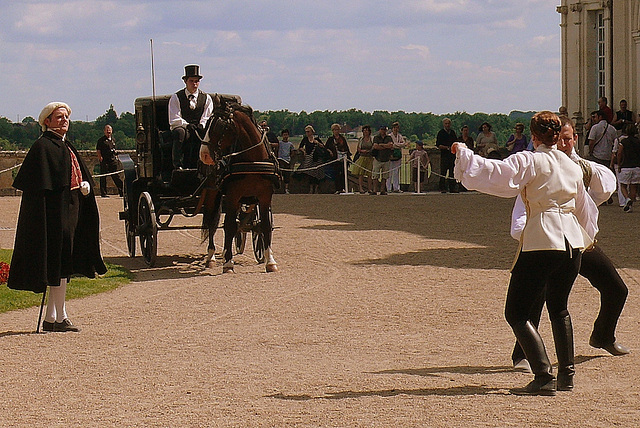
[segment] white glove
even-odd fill
[[[80,184],[80,190],[82,194],[83,195],[85,196],[89,194],[91,188],[89,182],[85,181],[82,181]]]

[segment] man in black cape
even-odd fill
[[[79,331],[66,316],[65,299],[67,282],[72,274],[80,274],[92,278],[107,271],[100,252],[99,231],[99,214],[93,190],[94,186],[88,169],[76,150],[65,137],[68,130],[70,109],[65,103],[56,102],[46,105],[39,118],[43,133],[30,149],[12,185],[23,192],[18,220],[14,249],[8,281],[8,288],[43,293],[49,285],[51,292],[43,327],[43,331]]]

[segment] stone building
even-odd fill
[[[608,99],[608,105],[616,112],[619,108],[619,102],[623,99],[628,101],[628,108],[637,113],[640,109],[640,0],[562,0],[557,9],[561,16],[562,70],[562,104],[568,108],[569,115],[575,120],[580,134],[584,123],[590,112],[597,109],[597,99],[604,96]],[[584,143],[584,138],[580,138],[581,150]]]

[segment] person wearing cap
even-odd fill
[[[43,133],[30,148],[12,186],[22,191],[14,248],[8,281],[8,288],[44,293],[48,285],[50,289],[45,318],[42,326],[44,331],[80,331],[67,317],[65,301],[67,284],[72,274],[80,274],[92,278],[107,271],[100,252],[99,227],[99,215],[94,193],[94,186],[89,170],[76,150],[66,138],[69,127],[70,106],[62,102],[48,103],[39,115],[39,120]]]
[[[199,84],[202,77],[199,70],[199,65],[186,65],[185,74],[182,78],[185,83],[185,88],[176,92],[170,98],[168,107],[169,121],[173,141],[172,158],[174,168],[196,168],[199,155],[200,143],[197,133],[202,133],[207,122],[213,111],[213,103],[210,95],[199,90]]]
[[[388,178],[390,161],[393,151],[393,141],[391,136],[387,135],[387,127],[383,125],[379,127],[379,133],[375,135],[373,139],[373,149],[372,154],[374,158],[373,165],[374,194],[386,195],[386,182]]]

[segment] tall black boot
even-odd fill
[[[535,376],[533,381],[523,388],[516,388],[511,390],[512,393],[519,395],[555,395],[556,391],[556,381],[552,373],[552,368],[545,349],[544,344],[537,330],[530,321],[525,321],[512,326],[513,331],[529,362],[532,370]]]
[[[569,391],[573,389],[574,385],[573,380],[575,372],[574,359],[574,350],[573,333],[571,317],[567,314],[566,316],[551,320],[552,329],[558,361],[557,389],[563,391]]]

